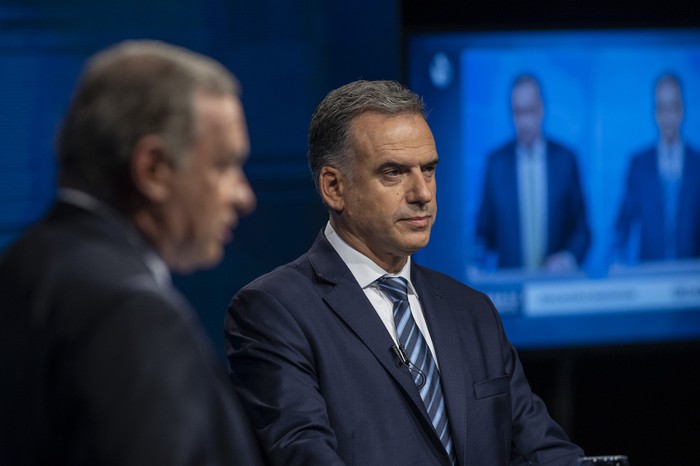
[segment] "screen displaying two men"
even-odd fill
[[[700,34],[693,31],[663,30],[628,31],[593,30],[548,32],[531,31],[417,35],[408,40],[409,85],[424,98],[441,159],[438,174],[438,218],[430,246],[419,254],[417,259],[487,292],[501,312],[510,338],[521,348],[629,343],[700,338],[700,44]]]

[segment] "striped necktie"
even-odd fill
[[[407,294],[407,281],[402,277],[392,277],[384,276],[375,282],[378,287],[393,303],[393,315],[396,326],[399,341],[409,361],[409,368],[430,418],[432,424],[451,460],[452,464],[456,463],[454,451],[438,369],[429,348],[412,315]]]

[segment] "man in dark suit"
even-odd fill
[[[545,138],[542,131],[544,110],[539,83],[531,75],[522,75],[515,80],[511,92],[511,105],[516,138],[490,155],[488,159],[481,204],[478,214],[476,229],[477,240],[489,255],[494,253],[496,266],[500,268],[524,268],[530,270],[545,269],[557,271],[575,270],[584,259],[590,243],[590,235],[576,158],[573,152],[562,145]]]
[[[438,159],[434,139],[426,121],[421,98],[397,83],[388,81],[357,81],[330,92],[314,112],[309,131],[309,164],[320,195],[329,212],[329,222],[305,255],[252,282],[236,294],[230,305],[226,322],[227,349],[233,379],[273,465],[477,465],[481,466],[519,464],[574,465],[581,452],[549,416],[542,401],[531,392],[516,352],[506,337],[497,311],[486,296],[438,272],[416,265],[411,255],[427,244],[436,214],[436,170]]]
[[[682,140],[681,129],[684,112],[681,85],[677,75],[665,74],[658,79],[655,86],[655,116],[659,131],[659,140],[655,145],[634,156],[629,167],[625,195],[616,221],[616,247],[619,261],[630,264],[639,261],[658,261],[700,257],[700,153]]]
[[[236,79],[219,64],[190,51],[158,42],[140,41],[122,43],[96,55],[87,63],[58,137],[59,199],[45,218],[26,232],[3,256],[0,272],[0,465],[163,465],[261,465],[259,447],[246,416],[190,307],[171,285],[168,268],[184,272],[215,264],[222,258],[223,246],[240,215],[254,208],[255,197],[242,170],[250,146]]]

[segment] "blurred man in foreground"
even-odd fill
[[[92,57],[85,68],[58,137],[59,192],[57,201],[45,219],[30,228],[6,253],[0,265],[0,429],[0,464],[7,465],[250,465],[260,464],[256,441],[249,431],[249,425],[190,307],[170,284],[169,269],[186,272],[217,264],[240,216],[254,209],[255,198],[242,169],[250,147],[236,79],[217,62],[184,49],[153,41],[122,43]]]

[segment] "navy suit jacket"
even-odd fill
[[[498,253],[498,266],[502,268],[522,267],[521,231],[515,142],[511,142],[493,153],[488,159],[482,200],[477,220],[476,235],[487,250]],[[556,142],[546,141],[546,164],[548,215],[547,223],[548,241],[546,246],[545,257],[557,252],[568,251],[573,254],[579,264],[583,261],[591,240],[591,236],[587,221],[585,201],[583,197],[576,158],[573,152]]]
[[[244,410],[190,307],[173,288],[156,280],[144,260],[150,251],[138,233],[110,211],[88,211],[73,205],[59,202],[44,220],[31,228],[4,256],[0,268],[0,464],[18,466],[60,465],[81,466],[119,465],[140,466],[169,466],[262,465],[260,449]]]
[[[618,216],[616,226],[617,246],[622,247],[629,240],[632,229],[639,228],[639,242],[638,259],[644,261],[665,259],[664,227],[665,209],[663,186],[658,169],[656,147],[652,147],[640,153],[633,158],[629,169],[625,195]],[[692,148],[686,147],[683,173],[679,193],[676,230],[676,249],[678,258],[700,257],[700,153]]]
[[[255,280],[236,294],[229,307],[226,322],[227,348],[233,380],[273,465],[357,465],[368,466],[449,465],[449,460],[429,420],[419,394],[407,368],[398,364],[391,350],[393,340],[347,266],[321,233],[306,255]],[[414,264],[410,275],[421,301],[438,360],[458,464],[486,466],[521,464],[574,465],[581,452],[549,416],[542,401],[531,392],[516,352],[506,338],[498,313],[485,295],[439,273]]]

